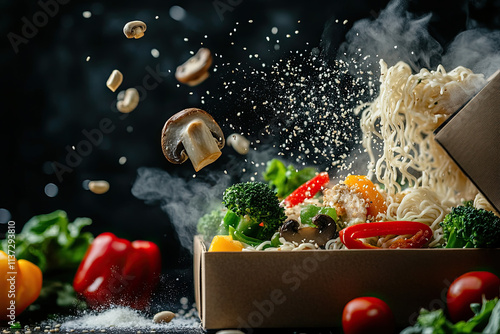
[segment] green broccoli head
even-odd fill
[[[214,236],[218,234],[221,227],[222,222],[227,210],[223,208],[218,208],[220,209],[215,209],[211,211],[202,216],[198,221],[197,227],[197,231],[199,234],[204,236],[207,240],[211,240]]]
[[[471,202],[467,202],[463,205],[452,208],[451,212],[446,215],[441,225],[443,229],[443,238],[447,241],[446,248],[496,248],[500,247],[500,218],[496,216],[493,212],[482,209],[475,208]]]
[[[266,183],[260,182],[247,182],[235,184],[226,189],[223,195],[223,203],[227,209],[236,214],[241,219],[236,224],[230,223],[236,230],[248,236],[263,240],[269,240],[278,229],[286,218],[284,208],[280,206],[279,200],[276,194]]]

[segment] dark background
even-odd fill
[[[228,95],[224,87],[237,63],[245,69],[256,65],[248,54],[259,53],[259,63],[271,64],[290,57],[296,50],[321,53],[331,60],[352,24],[362,18],[375,18],[388,1],[377,0],[349,1],[268,1],[262,0],[220,1],[229,7],[218,12],[213,1],[86,1],[70,0],[54,9],[54,14],[15,50],[8,38],[10,32],[22,37],[26,19],[30,22],[43,9],[37,1],[13,0],[1,2],[2,50],[0,56],[2,71],[0,109],[1,115],[0,194],[1,224],[13,219],[19,228],[32,216],[60,209],[67,211],[69,218],[90,217],[94,224],[89,228],[95,235],[109,230],[128,239],[146,239],[156,241],[162,250],[165,272],[191,268],[191,252],[182,247],[168,217],[157,203],[146,203],[132,195],[131,190],[140,166],[155,167],[188,180],[195,174],[189,162],[180,166],[170,164],[163,156],[160,145],[160,135],[164,122],[173,114],[187,107],[199,107],[208,111],[218,120],[226,135],[233,131],[229,124],[250,132],[256,131],[265,125],[256,118],[234,118],[235,112],[246,106],[237,94]],[[418,15],[433,12],[429,27],[430,34],[445,47],[461,31],[472,25],[498,29],[500,1],[451,1],[410,1],[408,9]],[[172,70],[171,74],[162,78],[155,89],[148,91],[136,109],[124,119],[112,107],[117,96],[104,85],[113,68],[121,69],[125,79],[119,90],[140,85],[149,68],[154,70],[158,67],[163,71]],[[208,80],[196,87],[179,85],[173,76],[176,66],[190,58],[190,51],[197,51],[202,44],[216,54],[214,65],[217,69]],[[115,128],[70,172],[64,173],[62,182],[54,175],[52,162],[66,163],[67,148],[85,139],[82,131],[96,129],[103,118],[109,118]],[[202,179],[213,173],[221,175],[229,162],[237,155],[231,148],[225,147],[221,159],[196,174]],[[122,32],[124,23],[136,19],[146,21],[148,28],[144,37],[137,40],[126,39]],[[106,180],[112,185],[108,193],[99,196],[83,188],[84,180]],[[185,18],[179,21],[172,18],[168,11],[177,4],[187,12]],[[50,182],[57,187],[57,195],[50,197],[43,190]],[[344,25],[329,25],[334,19],[349,21]],[[256,96],[267,91],[266,87],[255,87]],[[154,47],[160,52],[156,59],[150,53]],[[82,16],[84,10],[93,13],[89,19]],[[238,83],[251,87],[240,76]],[[271,27],[279,28],[276,36],[271,33]],[[278,51],[274,48],[276,38],[280,40]],[[126,157],[126,164],[119,164],[120,157]],[[236,180],[240,177],[233,173],[232,178]]]

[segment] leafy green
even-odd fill
[[[25,259],[37,265],[44,273],[54,270],[76,269],[83,258],[87,249],[93,240],[93,235],[89,232],[81,232],[82,228],[91,224],[93,222],[88,218],[76,218],[73,222],[69,222],[66,211],[58,210],[51,213],[36,216],[30,219],[24,226],[21,232],[16,235],[16,259]],[[7,250],[8,240],[1,241],[1,249]]]
[[[10,325],[10,329],[18,329],[22,328],[20,323],[19,322],[15,322]]]
[[[491,301],[484,300],[480,308],[470,306],[475,311],[475,315],[467,321],[460,321],[454,324],[446,317],[442,309],[430,311],[423,309],[421,310],[416,324],[403,330],[400,334],[422,334],[426,333],[439,334],[476,334],[480,333],[489,334],[493,334],[500,333],[500,304],[497,297]]]
[[[284,163],[277,159],[273,159],[267,162],[266,170],[263,175],[265,181],[267,181],[270,187],[275,190],[279,198],[284,198],[290,194],[301,185],[315,176],[316,172],[314,168],[308,167],[298,170],[292,165],[286,167]]]
[[[491,314],[489,321],[485,328],[484,327],[483,333],[500,333],[500,302],[497,302],[492,311]]]

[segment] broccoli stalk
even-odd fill
[[[451,212],[445,216],[444,220],[440,224],[443,229],[443,237],[447,242],[445,248],[496,248],[500,247],[500,218],[496,216],[493,212],[482,209],[475,208],[470,201],[460,206],[452,208]]]
[[[243,236],[251,238],[255,241],[261,241],[270,240],[286,218],[284,210],[280,205],[277,195],[268,185],[262,182],[248,182],[235,184],[225,190],[223,197],[223,203],[228,210],[223,220],[223,226],[228,232],[235,231],[239,233],[233,233],[233,237],[243,234]]]

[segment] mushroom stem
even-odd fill
[[[218,146],[216,138],[215,139],[210,130],[205,123],[201,120],[196,119],[189,123],[182,135],[181,140],[185,150],[194,167],[195,171],[199,171],[204,167],[218,159],[218,157],[222,154]]]

